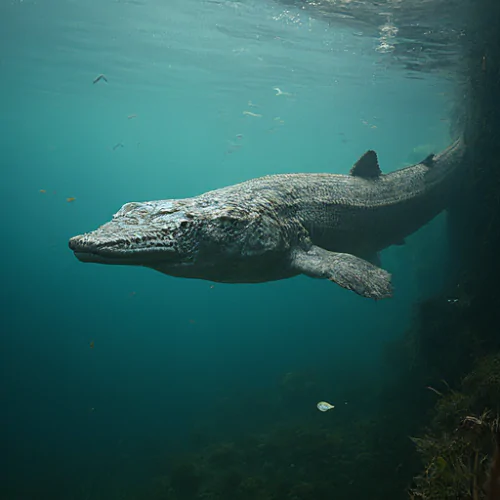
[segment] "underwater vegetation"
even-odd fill
[[[424,465],[423,471],[416,476],[409,497],[413,499],[465,500],[496,499],[500,498],[500,470],[494,457],[498,450],[500,435],[500,398],[500,353],[477,361],[472,371],[463,378],[458,390],[435,391],[438,398],[432,417],[425,434],[421,437],[412,439]]]
[[[199,452],[187,455],[172,466],[167,476],[157,479],[156,486],[150,498],[170,500],[208,499],[275,500],[311,500],[330,496],[334,490],[337,498],[357,498],[366,486],[366,481],[373,483],[377,478],[377,471],[371,468],[377,460],[370,441],[360,438],[372,435],[374,422],[366,421],[351,427],[350,433],[346,427],[331,428],[312,425],[302,426],[277,427],[267,434],[254,435],[232,442],[223,442],[209,446]],[[355,464],[356,475],[352,474]]]

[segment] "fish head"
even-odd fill
[[[159,263],[180,263],[187,262],[191,259],[196,249],[192,244],[196,239],[191,218],[182,205],[174,200],[163,200],[159,201],[126,203],[108,222],[91,232],[72,237],[69,241],[69,247],[80,261],[97,263],[146,266],[152,267]]]
[[[192,199],[126,203],[111,220],[94,231],[70,238],[69,247],[80,261],[107,264],[132,265],[149,267],[169,275],[232,282],[248,279],[241,273],[248,273],[248,263],[257,261],[265,254],[275,254],[285,249],[287,245],[279,224],[271,218],[254,211]]]

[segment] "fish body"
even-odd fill
[[[391,275],[377,265],[377,252],[392,245],[404,244],[404,238],[416,231],[447,207],[464,162],[464,143],[458,140],[440,154],[431,155],[419,163],[385,175],[381,173],[376,153],[368,150],[352,168],[350,175],[301,173],[265,176],[215,190],[190,198],[127,203],[106,223],[94,231],[71,238],[68,245],[82,262],[144,266],[172,276],[201,279],[225,283],[258,283],[289,278],[301,274],[316,278],[327,279],[362,296],[377,299],[392,296]]]
[[[319,411],[324,412],[334,409],[334,405],[332,405],[329,403],[325,401],[322,401],[317,403],[317,407]]]

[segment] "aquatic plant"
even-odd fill
[[[484,402],[489,402],[496,410],[500,404],[500,355],[486,357],[464,378],[462,383],[464,391],[470,395],[471,400],[470,404],[477,408],[481,406]]]
[[[410,491],[410,498],[430,500],[478,500],[491,497],[486,497],[485,485],[491,473],[491,456],[497,445],[499,424],[498,410],[500,390],[500,354],[485,357],[477,361],[472,371],[463,378],[458,391],[451,390],[440,395],[436,404],[433,417],[425,434],[421,437],[412,439],[424,465],[423,471],[414,478],[414,484]]]

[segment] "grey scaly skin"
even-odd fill
[[[222,283],[258,283],[288,278],[301,274],[316,278],[328,279],[363,296],[378,299],[392,296],[390,273],[375,265],[377,252],[391,245],[404,243],[404,238],[417,230],[446,208],[463,161],[464,145],[459,139],[439,155],[430,156],[420,163],[386,175],[380,172],[376,154],[372,151],[366,152],[353,167],[350,175],[322,174],[287,174],[266,176],[208,192],[192,198],[127,203],[104,225],[92,232],[70,238],[69,245],[78,259],[84,262],[144,266],[172,276],[203,279]]]

